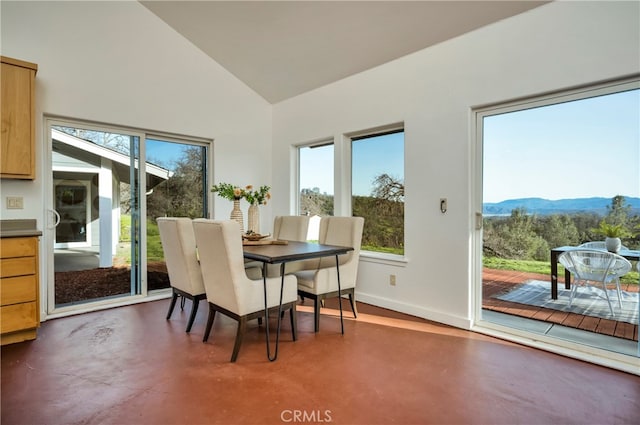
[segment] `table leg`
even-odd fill
[[[269,330],[269,320],[267,296],[267,284],[266,279],[267,269],[267,265],[264,263],[263,272],[264,302],[265,306],[265,328],[266,340],[267,356],[270,362],[277,360],[280,332],[281,327],[282,305],[285,271],[285,263],[281,263],[281,283],[279,303],[277,318],[277,330],[276,335],[275,348],[273,356],[271,356]]]
[[[340,315],[341,329],[341,333],[344,334],[343,313],[342,305],[341,300],[342,300],[341,293],[340,273],[339,272],[339,260],[338,255],[335,256],[336,260],[337,281],[338,283],[338,296]]]
[[[554,300],[558,298],[557,277],[557,264],[558,256],[557,252],[551,251],[551,296]]]

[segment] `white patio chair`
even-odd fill
[[[621,307],[621,293],[620,289],[619,278],[631,270],[631,263],[624,258],[616,254],[606,251],[590,249],[581,249],[575,250],[567,251],[560,255],[559,262],[575,277],[571,291],[569,307],[571,308],[578,286],[601,286],[610,309],[612,316],[615,316],[607,290],[607,285],[611,283],[615,283],[618,297],[619,306]]]

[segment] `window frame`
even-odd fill
[[[343,156],[343,164],[345,164],[345,170],[344,175],[349,177],[347,179],[348,184],[342,186],[344,196],[343,201],[347,204],[342,206],[346,216],[353,216],[352,206],[353,198],[352,187],[353,171],[352,167],[353,161],[353,156],[352,149],[354,141],[380,136],[402,132],[405,136],[403,138],[403,174],[402,179],[405,180],[406,172],[404,172],[404,165],[406,162],[406,134],[404,121],[347,133],[343,135],[344,149],[348,154]],[[396,254],[365,250],[361,250],[360,255],[364,261],[393,265],[404,264],[408,262],[407,258],[406,243],[406,213],[403,217],[403,254]]]
[[[293,162],[294,166],[295,184],[292,185],[294,193],[292,199],[294,203],[292,208],[289,209],[296,215],[302,215],[304,211],[301,211],[301,186],[300,182],[301,178],[301,164],[300,155],[301,149],[308,148],[313,148],[333,145],[333,168],[334,172],[333,183],[333,190],[334,204],[333,215],[336,215],[336,201],[337,181],[335,173],[336,167],[336,144],[333,138],[323,138],[312,142],[294,145],[294,154],[295,158]]]

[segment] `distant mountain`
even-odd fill
[[[602,215],[607,213],[606,207],[611,205],[611,198],[593,197],[595,198],[582,198],[572,199],[550,200],[539,198],[526,198],[507,200],[496,203],[483,203],[483,215],[510,215],[512,210],[519,208],[525,208],[528,213],[533,213],[541,215],[558,214],[564,214],[581,212],[596,213]],[[640,214],[640,198],[625,197],[626,204],[631,206],[631,214]]]

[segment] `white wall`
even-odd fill
[[[225,181],[241,184],[271,184],[270,144],[272,125],[271,105],[208,57],[137,2],[1,2],[2,55],[39,64],[36,79],[36,113],[37,177],[35,181],[1,180],[1,204],[0,215],[2,219],[36,218],[39,228],[45,232],[43,242],[51,231],[45,227],[44,197],[51,189],[45,186],[44,174],[49,167],[44,154],[46,139],[43,134],[43,114],[55,115],[213,139],[215,156],[214,165],[215,181]],[[232,205],[228,201],[216,200],[215,218],[228,218]],[[24,196],[24,210],[6,210],[6,196]],[[43,292],[47,283],[42,272]]]
[[[471,297],[474,275],[472,266],[475,232],[473,226],[477,180],[471,171],[474,163],[472,107],[537,94],[640,72],[640,11],[638,2],[555,2],[319,89],[278,104],[274,108],[273,183],[278,188],[289,187],[291,174],[291,145],[331,137],[339,144],[342,134],[401,121],[405,122],[405,250],[408,261],[405,267],[361,260],[356,298],[363,301],[462,327],[469,326],[471,317]],[[288,213],[293,207],[287,200],[275,198],[274,213]],[[448,197],[448,212],[442,215],[438,205],[441,197]],[[389,286],[389,274],[397,274],[397,286]]]
[[[19,2],[3,1],[1,5],[2,55],[37,63],[39,67],[36,77],[37,152],[43,151],[43,114],[48,114],[201,137],[215,140],[215,181],[231,181],[240,184],[270,184],[270,158],[271,107],[267,102],[208,57],[137,2]],[[44,154],[37,156],[37,178],[35,182],[2,181],[2,219],[25,217],[43,219],[42,200],[42,177],[49,164],[44,164]],[[15,194],[25,197],[25,210],[7,210],[4,197]],[[220,201],[215,215],[227,218],[232,204]]]

